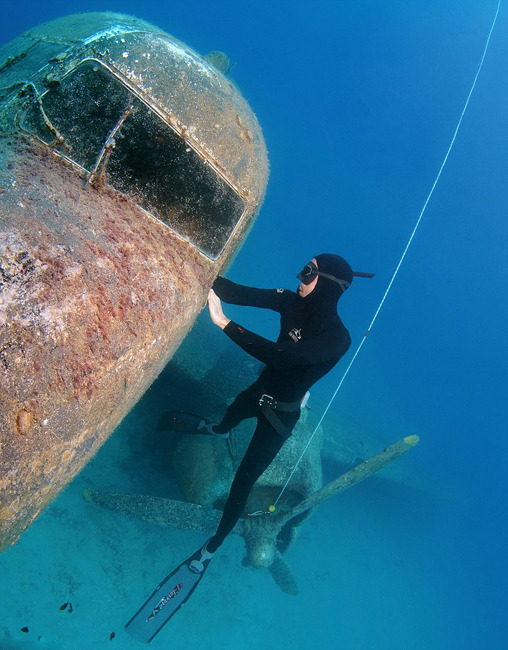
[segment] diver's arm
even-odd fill
[[[338,360],[348,349],[350,342],[349,336],[345,338],[338,330],[329,329],[312,339],[295,342],[286,341],[280,342],[274,342],[245,329],[225,316],[220,300],[213,290],[209,290],[208,303],[211,320],[225,332],[229,338],[250,355],[269,366],[282,369],[307,364],[319,363],[331,360]]]
[[[269,309],[280,312],[285,298],[293,293],[289,291],[273,289],[260,289],[237,284],[223,277],[217,277],[213,285],[213,290],[221,300],[229,304],[233,304],[241,306],[248,306]]]
[[[233,321],[229,321],[222,329],[228,337],[246,352],[268,366],[280,369],[290,368],[295,366],[320,363],[333,360],[337,361],[349,348],[350,341],[349,336],[346,337],[337,330],[328,330],[311,339],[294,342],[290,341],[274,342],[245,329]]]

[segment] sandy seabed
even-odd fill
[[[415,648],[442,647],[434,638],[441,614],[436,603],[432,627],[423,613],[434,597],[424,567],[415,561],[415,541],[420,535],[421,514],[415,526],[415,492],[404,485],[388,485],[374,478],[324,503],[304,526],[298,540],[285,556],[299,582],[300,594],[292,597],[280,591],[268,571],[243,567],[244,541],[236,536],[229,537],[212,562],[195,593],[151,643],[150,647],[176,650],[291,649],[389,649],[409,647]],[[0,557],[0,650],[35,648],[58,650],[94,650],[102,647],[127,649],[144,647],[130,638],[123,627],[165,575],[204,543],[203,535],[145,523],[85,502],[81,494],[86,486],[179,499],[178,489],[171,468],[172,434],[155,433],[162,393],[159,381],[150,389],[92,461],[18,541]],[[59,609],[66,602],[72,603],[72,612]]]

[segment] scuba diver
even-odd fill
[[[353,272],[346,260],[335,254],[321,254],[314,257],[296,277],[301,281],[296,292],[282,289],[267,290],[243,286],[221,277],[216,279],[207,299],[211,320],[238,346],[265,365],[258,378],[250,387],[240,393],[228,407],[220,423],[214,424],[205,419],[178,410],[163,414],[158,428],[168,430],[227,438],[234,427],[247,418],[257,418],[257,425],[247,450],[235,474],[217,531],[201,548],[183,562],[165,578],[125,627],[138,639],[149,641],[192,594],[214,555],[243,514],[248,497],[256,481],[271,463],[291,433],[299,418],[302,404],[311,386],[329,372],[349,349],[351,341],[350,335],[337,313],[337,302],[351,284],[354,276],[372,277],[373,274]],[[280,313],[280,333],[276,342],[261,337],[228,318],[223,312],[222,301],[231,304],[269,309]]]

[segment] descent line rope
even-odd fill
[[[498,16],[502,0],[498,0],[496,12],[488,34],[479,65],[458,121],[450,143],[436,177],[428,194],[412,232],[404,249],[383,296],[364,335],[336,388],[298,460],[294,466],[287,480],[272,507],[277,505],[293,476],[331,406],[335,399],[366,340],[384,304],[418,229],[429,202],[439,181],[453,147],[482,68]]]

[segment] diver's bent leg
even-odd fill
[[[258,401],[261,396],[261,389],[257,381],[239,394],[235,399],[228,407],[222,421],[218,424],[213,425],[213,430],[218,434],[224,434],[229,432],[245,419],[257,416]]]
[[[211,553],[215,553],[232,530],[243,513],[248,497],[253,486],[256,481],[270,464],[277,454],[285,441],[264,419],[258,420],[258,425],[245,455],[235,475],[227,501],[224,508],[223,515],[216,533],[207,543],[207,550]]]

